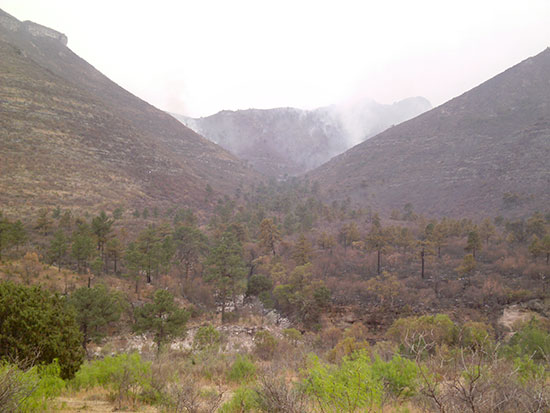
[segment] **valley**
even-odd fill
[[[36,23],[21,21],[0,9],[0,412],[126,411],[175,413],[310,412],[545,412],[550,408],[550,49],[543,50],[434,109],[425,97],[406,98],[388,106],[362,99],[347,107],[328,106],[309,111],[293,108],[225,110],[201,119],[168,114],[123,89],[67,47],[70,37]]]

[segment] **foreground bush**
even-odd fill
[[[5,364],[0,367],[0,411],[4,413],[19,412],[42,412],[47,410],[52,399],[58,396],[65,387],[65,382],[60,376],[60,366],[55,360],[51,365],[35,366],[25,371],[12,364]]]
[[[430,315],[402,318],[395,321],[387,332],[388,337],[401,346],[401,352],[415,356],[433,354],[437,347],[441,345],[454,345],[457,341],[458,330],[456,326],[448,316],[444,314],[438,314],[434,316]]]
[[[104,359],[86,363],[82,367],[77,373],[74,379],[71,383],[74,389],[91,388],[95,386],[100,386],[110,391],[113,399],[117,401],[119,410],[122,406],[123,401],[130,401],[134,406],[141,394],[149,390],[151,386],[151,363],[142,360],[138,353],[122,354],[111,357],[105,357]]]
[[[524,325],[511,339],[509,345],[506,349],[507,353],[517,357],[521,357],[525,356],[533,359],[537,361],[548,361],[548,357],[550,357],[550,333],[541,327],[540,322],[533,318],[530,322]]]
[[[448,363],[443,363],[435,357],[427,360],[420,372],[421,382],[417,402],[424,410],[451,413],[474,412],[495,412],[506,413],[529,412],[548,412],[550,408],[550,388],[548,372],[542,367],[529,358],[511,360],[500,357],[496,351],[490,352],[466,349],[460,349]]]
[[[71,378],[79,368],[83,360],[84,352],[81,345],[82,337],[73,312],[65,304],[64,299],[38,287],[27,287],[9,282],[0,283],[0,358],[6,360],[31,360],[35,362],[50,364],[57,358],[62,378]]]
[[[227,376],[230,381],[240,383],[244,383],[249,381],[253,379],[256,373],[256,367],[252,361],[246,356],[237,355],[237,356],[230,369]]]
[[[366,351],[359,351],[343,359],[340,365],[322,364],[315,356],[311,357],[311,368],[306,372],[308,376],[304,384],[306,393],[310,395],[320,411],[341,412],[369,411],[381,407],[388,400],[402,401],[415,395],[419,383],[418,378],[419,368],[413,361],[407,360],[397,355],[387,362],[377,357],[373,362]]]

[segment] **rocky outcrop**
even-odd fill
[[[57,40],[66,46],[68,41],[67,36],[61,33],[54,30],[38,24],[30,21],[25,21],[22,25],[23,28],[34,37],[40,37],[51,38]]]
[[[57,31],[33,22],[29,21],[20,22],[19,20],[0,9],[0,26],[12,32],[24,31],[34,37],[49,38],[56,40],[66,46],[68,41],[67,36]]]

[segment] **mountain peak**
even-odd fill
[[[25,32],[34,37],[47,38],[57,40],[65,46],[67,45],[68,39],[66,35],[50,28],[30,21],[26,21],[22,22],[0,9],[0,26],[11,32]]]
[[[550,199],[548,188],[548,154],[550,150],[550,48],[517,64],[467,92],[422,115],[387,130],[347,151],[311,173],[310,178],[318,180],[327,197],[334,199],[350,199],[386,211],[400,208],[407,203],[412,203],[419,212],[431,214],[522,215],[537,209],[544,210]]]

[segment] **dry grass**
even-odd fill
[[[52,403],[51,412],[71,413],[78,412],[95,412],[99,413],[116,411],[117,409],[113,402],[108,401],[108,393],[104,390],[100,388],[92,388],[94,389],[85,390],[64,395],[58,398]],[[123,410],[129,413],[155,413],[160,411],[156,408],[151,406],[144,405],[139,407],[136,409]]]

